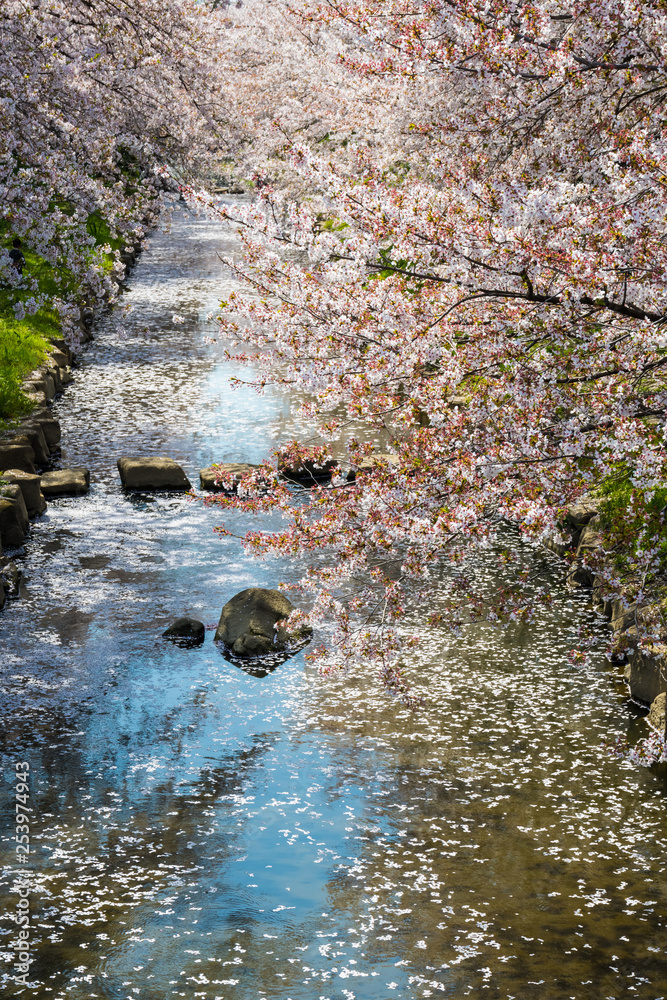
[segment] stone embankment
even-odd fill
[[[648,650],[640,648],[639,641],[645,616],[649,608],[640,608],[634,600],[624,595],[606,596],[609,588],[599,568],[604,566],[605,558],[600,529],[600,510],[594,498],[574,505],[567,513],[562,540],[545,540],[545,546],[563,557],[572,557],[566,583],[571,588],[585,588],[590,590],[593,603],[609,619],[613,635],[611,661],[624,666],[624,678],[628,685],[631,698],[641,706],[650,707],[647,720],[652,727],[665,734],[665,704],[667,689],[667,646],[653,642]]]

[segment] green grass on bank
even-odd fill
[[[49,336],[57,337],[60,331],[58,320],[43,310],[33,316],[27,316],[21,321],[16,320],[11,306],[6,309],[5,295],[0,291],[0,428],[29,411],[32,404],[21,390],[21,383],[24,377],[42,363],[49,347]]]
[[[57,268],[32,251],[26,241],[21,249],[26,259],[22,275],[37,282],[38,291],[12,289],[0,287],[0,430],[9,426],[32,408],[32,403],[21,390],[21,383],[28,374],[44,362],[51,340],[63,336],[56,310],[44,307],[32,315],[28,314],[22,319],[16,319],[13,304],[18,299],[24,301],[36,294],[68,300],[76,299],[81,286],[69,270],[63,267]],[[123,249],[125,239],[114,237],[105,219],[95,212],[88,218],[87,229],[97,246],[109,245],[112,250]],[[14,236],[7,224],[0,223],[0,244],[10,250]],[[103,260],[103,266],[110,271],[113,265],[113,257],[109,253]]]
[[[649,585],[659,580],[663,581],[667,575],[667,487],[660,487],[649,495],[635,487],[632,481],[632,470],[628,469],[607,479],[599,491],[600,501],[600,526],[608,547],[612,553],[615,565],[621,576],[630,579],[641,576],[645,585]],[[649,567],[637,563],[636,552],[638,541],[643,549],[651,549],[654,554]]]

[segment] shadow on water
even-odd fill
[[[15,859],[12,778],[16,761],[30,762],[32,975],[38,1000],[142,999],[384,1000],[436,996],[555,1000],[632,997],[653,1000],[665,995],[665,773],[639,770],[606,756],[600,747],[610,734],[646,731],[628,710],[618,674],[603,658],[608,629],[581,597],[566,593],[549,563],[526,550],[522,557],[551,583],[554,600],[530,625],[515,628],[469,627],[457,638],[425,628],[418,609],[405,614],[423,638],[406,671],[426,707],[414,714],[386,697],[363,664],[344,677],[319,678],[301,650],[266,669],[224,658],[211,637],[223,605],[243,588],[296,582],[303,568],[295,561],[252,562],[234,538],[214,534],[222,514],[180,494],[125,495],[115,465],[121,455],[167,455],[182,464],[192,483],[212,461],[261,461],[273,445],[299,435],[298,400],[274,388],[259,396],[247,385],[232,393],[228,378],[237,373],[204,317],[233,290],[218,255],[237,252],[233,234],[177,212],[170,233],[156,233],[129,279],[122,333],[113,314],[103,318],[58,409],[63,428],[63,464],[90,467],[92,487],[88,497],[55,501],[35,524],[25,553],[23,595],[0,616],[0,732],[5,784],[1,841],[6,905],[0,944],[7,952],[13,935]],[[202,645],[182,649],[162,638],[167,625],[185,614],[207,625]],[[581,626],[589,626],[600,640],[585,665],[567,660]],[[235,536],[258,526],[250,515],[225,514]],[[480,561],[472,570],[491,589],[499,584],[490,565]],[[9,961],[0,974],[9,996],[16,992]],[[187,317],[183,327],[171,323],[174,312]],[[281,523],[266,516],[263,530]]]
[[[259,656],[251,657],[244,657],[236,656],[226,644],[219,641],[215,644],[221,656],[228,662],[232,664],[249,676],[260,678],[267,677],[282,665],[306,648],[310,641],[310,637],[300,641],[291,643],[288,648]]]

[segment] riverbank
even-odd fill
[[[32,312],[17,308],[16,303],[23,303],[29,288],[43,296],[72,295],[71,275],[59,273],[42,258],[23,248],[22,289],[4,290],[0,296],[0,349],[5,356],[0,383],[0,611],[10,599],[19,596],[21,574],[14,559],[4,554],[4,549],[19,550],[28,534],[31,520],[42,516],[47,509],[47,498],[78,495],[88,492],[89,478],[86,468],[59,469],[61,427],[52,410],[53,403],[73,381],[72,366],[76,364],[76,353],[69,344],[85,345],[91,340],[95,311],[88,298],[73,302],[68,309],[69,343],[64,339],[60,314],[53,308],[43,307]],[[89,220],[89,230],[97,245],[105,245],[107,270],[111,273],[121,265],[123,282],[141,251],[142,242],[112,237],[104,220],[92,215]],[[108,293],[97,308],[111,301]]]
[[[593,605],[609,620],[612,634],[609,656],[613,663],[623,668],[623,676],[634,702],[648,710],[647,722],[664,737],[666,732],[665,707],[667,688],[667,643],[664,639],[664,626],[662,616],[667,585],[658,574],[648,583],[641,579],[642,601],[637,600],[640,583],[637,572],[629,572],[627,549],[622,546],[607,499],[602,495],[588,497],[569,509],[559,539],[545,539],[545,546],[567,560],[567,585],[572,589],[582,589],[590,592]],[[625,584],[617,582],[625,569]],[[646,532],[648,526],[642,523],[638,527]]]
[[[108,301],[117,281],[122,279],[123,269],[136,253],[136,237],[113,235],[106,221],[97,213],[91,213],[85,225],[90,246],[81,250],[82,261],[95,262],[96,285],[92,287],[90,276],[77,275],[53,254],[53,260],[49,260],[15,235],[7,221],[0,223],[0,247],[17,257],[7,262],[0,291],[0,431],[7,430],[36,406],[30,382],[41,377],[39,369],[54,367],[49,359],[54,347],[63,352],[65,340],[70,344],[86,342],[96,308]],[[57,247],[57,233],[53,243]]]

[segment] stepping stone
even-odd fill
[[[334,472],[338,469],[339,463],[334,459],[328,460],[323,466],[319,467],[311,460],[306,459],[295,465],[279,464],[279,472],[282,477],[291,482],[301,486],[318,485],[331,479]]]
[[[185,474],[184,470],[174,461],[165,457],[124,457],[119,459],[117,463],[122,484],[125,489],[142,491],[165,490],[187,491],[191,489],[191,485]]]
[[[90,484],[89,471],[83,467],[77,468],[60,470],[44,473],[41,477],[41,491],[47,497],[53,497],[79,495],[88,494]]]
[[[398,456],[392,453],[385,453],[379,452],[372,455],[368,458],[363,459],[349,470],[346,478],[348,482],[355,482],[358,476],[371,472],[375,469],[379,468],[381,464],[385,464],[391,467],[396,467],[399,462]]]
[[[233,475],[234,479],[234,485],[231,491],[235,490],[242,476],[259,467],[255,465],[244,463],[220,463],[208,468],[200,469],[200,480],[201,488],[208,491],[222,491],[223,487],[216,481],[216,476],[221,473],[227,475]]]

